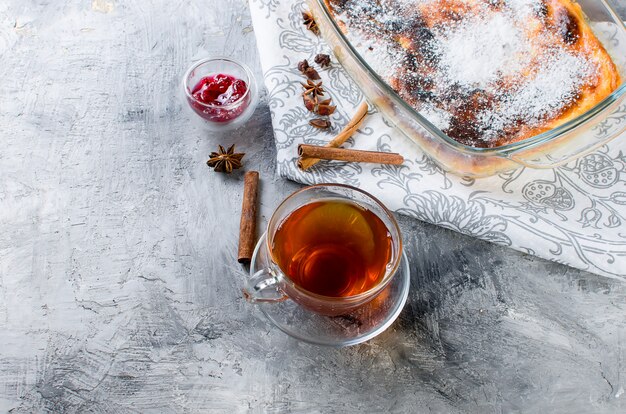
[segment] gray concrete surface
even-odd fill
[[[249,63],[261,77],[247,5],[240,1],[167,1],[61,0],[53,2],[6,0],[0,3],[0,269],[0,412],[118,413],[213,412],[338,412],[614,413],[626,411],[626,284],[567,268],[405,218],[400,218],[413,273],[411,295],[401,317],[389,330],[369,343],[340,350],[321,348],[297,342],[270,326],[239,293],[246,271],[235,261],[243,173],[225,176],[209,171],[204,162],[218,143],[236,143],[246,154],[246,168],[260,170],[262,182],[261,215],[263,224],[279,201],[299,186],[276,176],[269,112],[263,102],[246,128],[229,134],[206,134],[191,125],[176,94],[182,72],[194,59],[211,54],[233,55]]]

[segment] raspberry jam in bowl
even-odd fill
[[[251,70],[245,65],[225,57],[206,58],[191,66],[183,78],[183,87],[186,99],[193,112],[200,117],[207,128],[213,130],[225,130],[237,128],[245,123],[250,117],[254,111],[258,102],[257,86]]]

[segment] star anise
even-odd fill
[[[305,58],[305,60],[298,62],[298,70],[303,73],[310,67],[308,62]]]
[[[312,97],[307,95],[303,95],[303,101],[305,106],[308,111],[313,112],[317,109],[318,101],[317,97]]]
[[[321,78],[317,71],[312,67],[308,67],[303,73],[308,77],[306,78],[313,80],[317,80],[321,79]]]
[[[321,82],[316,83],[311,80],[307,79],[306,85],[305,83],[301,83],[302,87],[306,90],[303,92],[303,96],[312,95],[313,99],[323,95],[324,94],[324,90]]]
[[[329,120],[318,118],[312,120],[310,120],[309,123],[312,126],[319,129],[327,129],[331,127],[331,123]]]
[[[317,80],[321,79],[321,78],[318,73],[313,67],[309,66],[307,59],[299,62],[297,66],[299,71],[304,74],[307,78],[313,80]]]
[[[314,59],[315,63],[319,64],[321,68],[328,67],[330,64],[330,56],[326,54],[317,54]]]
[[[305,24],[308,30],[312,31],[315,35],[319,34],[319,29],[312,15],[309,11],[306,11],[301,13]]]
[[[242,165],[241,161],[245,154],[246,153],[235,153],[235,144],[232,144],[226,151],[222,145],[219,145],[218,152],[213,152],[210,154],[210,158],[207,162],[207,165],[214,168],[214,171],[219,172],[231,173],[233,169],[239,169]]]
[[[323,101],[319,101],[317,97],[312,97],[308,95],[304,95],[303,99],[305,107],[311,112],[313,112],[319,115],[326,116],[333,114],[336,110],[336,106],[331,105],[331,99],[327,99]]]
[[[331,99],[327,99],[318,103],[317,107],[315,112],[320,115],[325,116],[326,116],[330,115],[334,113],[336,109],[336,106],[334,106],[330,105],[331,101]]]

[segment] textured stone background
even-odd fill
[[[235,262],[243,173],[226,177],[209,171],[203,162],[218,143],[234,143],[246,153],[246,167],[262,172],[261,216],[263,224],[279,201],[299,186],[276,177],[269,111],[263,101],[246,129],[226,135],[204,133],[192,125],[177,96],[181,75],[191,62],[206,55],[229,54],[249,63],[261,77],[247,5],[240,0],[222,1],[4,0],[0,2],[0,328],[0,412],[277,412],[624,412],[626,408],[626,283],[577,271],[400,217],[413,273],[410,299],[399,320],[385,333],[366,344],[337,351],[299,343],[270,326],[239,294],[246,271]]]

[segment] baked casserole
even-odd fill
[[[617,67],[586,21],[581,6],[570,0],[324,0],[338,27],[371,68],[406,102],[438,129],[461,144],[476,148],[495,148],[522,141],[558,127],[586,113],[608,97],[621,85],[622,80]]]

